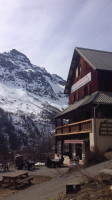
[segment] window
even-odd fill
[[[86,85],[84,88],[84,96],[87,96],[88,94],[88,87]]]
[[[78,77],[81,76],[81,64],[78,68]]]
[[[75,75],[77,79],[80,75],[81,77],[81,64],[80,66],[76,68],[76,73],[75,74],[77,75]]]
[[[89,94],[91,94],[91,85],[89,85]]]
[[[76,78],[78,78],[78,66],[76,69]]]
[[[76,91],[73,96],[73,102],[77,101],[76,100]]]
[[[107,120],[103,120],[105,121],[101,121],[100,125],[99,134],[100,135],[108,136],[112,136],[112,122]]]

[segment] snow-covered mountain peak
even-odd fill
[[[37,134],[35,131],[38,129],[38,133],[42,134],[44,127],[44,132],[46,129],[46,134],[49,134],[49,132],[53,132],[54,126],[53,119],[56,114],[61,110],[67,106],[67,98],[64,94],[64,88],[65,82],[62,78],[55,74],[51,74],[47,72],[45,68],[42,68],[31,63],[27,56],[18,51],[14,49],[7,53],[0,54],[0,108],[9,113],[10,117],[15,128],[17,134],[19,134],[18,131],[24,133],[29,137],[31,131]],[[27,122],[28,120],[30,124],[30,128]]]
[[[2,54],[0,54],[0,58],[3,59],[5,59],[5,61],[10,62],[11,62],[16,65],[19,65],[21,67],[20,65],[22,65],[26,67],[30,67],[31,69],[31,63],[29,59],[28,60],[27,56],[20,52],[15,49],[13,49],[9,52],[5,52]]]
[[[45,68],[42,68],[35,65],[32,65],[27,57],[23,54],[14,49],[7,53],[0,54],[0,74],[1,80],[0,82],[3,84],[12,86],[12,88],[19,87],[27,93],[32,93],[38,96],[38,98],[40,97],[48,101],[48,99],[54,103],[54,101],[56,101],[61,102],[61,101],[64,97],[63,91],[65,83],[65,81],[60,77],[55,74],[52,75],[45,70]],[[62,105],[63,107],[63,102]]]

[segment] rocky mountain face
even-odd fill
[[[54,116],[60,111],[67,106],[67,97],[63,94],[65,82],[63,79],[55,74],[50,74],[43,68],[33,65],[27,57],[23,54],[14,49],[7,53],[0,54],[0,120],[0,135],[1,141],[6,141],[10,149],[15,149],[32,144],[35,142],[39,142],[43,137],[47,137],[54,133]]]

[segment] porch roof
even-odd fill
[[[72,140],[64,140],[64,143],[67,144],[83,144],[85,140],[74,140],[70,139]]]
[[[67,114],[77,109],[78,109],[78,108],[91,103],[94,104],[112,104],[112,93],[106,92],[102,92],[98,91],[94,93],[88,96],[87,96],[84,98],[78,101],[73,104],[72,104],[69,106],[67,108],[57,115],[56,116],[55,118],[58,118]]]

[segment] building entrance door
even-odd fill
[[[76,144],[76,157],[79,156],[79,159],[82,160],[82,144]]]

